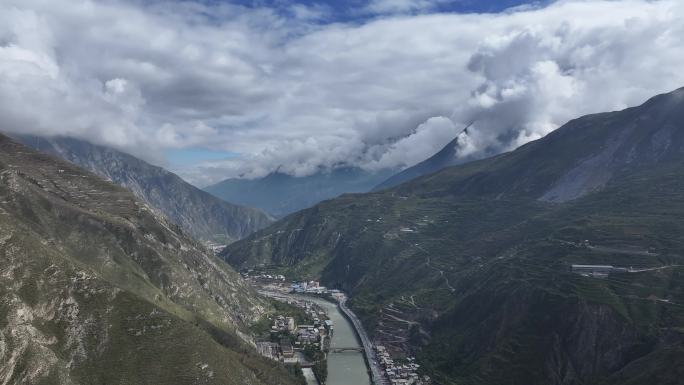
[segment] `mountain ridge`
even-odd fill
[[[299,279],[320,278],[323,284],[348,291],[352,306],[376,340],[394,351],[415,354],[425,369],[441,383],[540,385],[678,383],[681,373],[668,370],[668,363],[683,359],[684,291],[684,222],[682,217],[684,178],[684,89],[654,97],[637,108],[576,118],[547,136],[508,153],[444,169],[390,189],[364,194],[347,194],[289,216],[226,249],[221,256],[238,269],[263,265]],[[586,277],[572,271],[572,264],[609,265],[625,268],[604,278]]]
[[[403,170],[393,175],[375,187],[370,191],[378,191],[391,188],[416,178],[436,172],[446,167],[469,162],[476,159],[471,156],[467,156],[462,158],[457,158],[457,148],[461,135],[466,134],[473,123],[471,123],[464,128],[457,136],[439,151],[427,159]]]
[[[407,182],[411,180],[437,172],[447,167],[468,163],[479,159],[472,157],[456,158],[457,152],[459,134],[455,139],[450,142],[438,152],[429,158],[392,176],[374,188],[372,191],[378,191],[394,187]],[[654,100],[667,95],[672,98],[681,98],[681,88],[670,93],[656,96]],[[601,115],[601,113],[586,115],[584,118],[596,115]],[[648,101],[644,104],[646,105],[652,101]],[[482,157],[480,159],[486,159],[489,157]],[[548,200],[553,197],[547,197]],[[554,130],[550,135],[554,134]],[[629,108],[624,111],[629,111]]]
[[[302,177],[297,177],[278,172],[272,173],[262,178],[252,179],[229,179],[204,188],[210,193],[222,199],[250,206],[257,207],[277,217],[281,217],[291,213],[311,206],[321,201],[333,198],[344,193],[365,192],[369,191],[378,183],[389,175],[391,171],[368,172],[356,167],[342,167],[333,170],[321,171],[313,175]]]
[[[450,142],[439,151],[431,157],[392,176],[378,185],[374,187],[372,191],[378,191],[391,188],[421,176],[429,174],[438,171],[443,168],[454,165],[455,162],[456,148],[458,144],[458,137]]]
[[[466,164],[461,167],[452,167],[435,174],[424,176],[408,183],[398,189],[404,191],[423,183],[431,183],[444,189],[441,194],[453,193],[524,194],[534,192],[539,200],[562,202],[575,199],[604,185],[610,180],[606,175],[618,174],[623,167],[645,167],[670,158],[679,158],[683,150],[681,143],[677,148],[676,143],[684,140],[682,133],[674,130],[684,117],[684,110],[677,108],[684,105],[684,87],[669,93],[653,97],[640,106],[614,112],[593,114],[574,119],[543,138],[526,144],[514,151]],[[581,189],[566,199],[553,198],[554,193],[565,183],[576,178],[586,183]],[[450,185],[438,183],[437,178],[445,178]],[[588,167],[593,173],[579,173]],[[544,159],[544,164],[538,165],[538,159]],[[670,105],[676,102],[676,108]],[[477,185],[478,191],[472,190]]]
[[[297,382],[286,370],[257,356],[246,333],[250,324],[261,317],[269,306],[238,275],[174,225],[135,198],[130,192],[68,162],[37,152],[0,135],[0,256],[2,260],[0,279],[0,334],[4,343],[0,358],[0,379],[6,383],[75,384],[160,384],[244,384],[293,384]]]
[[[241,238],[273,222],[273,218],[257,209],[240,206],[223,201],[208,193],[189,184],[176,175],[160,167],[149,164],[133,156],[108,147],[94,145],[85,141],[65,137],[43,138],[31,136],[16,136],[22,143],[41,151],[60,157],[87,169],[130,190],[138,197],[179,225],[187,232],[202,240],[223,243],[228,243]]]

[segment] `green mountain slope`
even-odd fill
[[[225,250],[223,257],[237,268],[265,264],[294,275],[320,277],[325,284],[345,289],[376,340],[400,350],[416,352],[426,370],[442,384],[679,384],[683,370],[671,367],[672,362],[684,362],[684,211],[684,89],[655,97],[640,107],[576,119],[544,138],[507,154],[450,168],[380,193],[343,196],[290,216]],[[571,264],[613,265],[635,270],[611,273],[607,278],[585,277],[571,272]]]
[[[256,357],[243,330],[268,308],[233,272],[147,206],[136,201],[131,193],[73,165],[35,152],[0,135],[0,381],[5,384],[295,384],[283,369]]]
[[[64,137],[48,138],[40,138],[33,136],[18,136],[21,142],[40,151],[60,157],[116,183],[131,191],[141,200],[145,202],[198,239],[224,243],[228,243],[241,238],[272,223],[273,219],[262,211],[229,203],[218,198],[189,184],[176,175],[160,167],[154,166],[130,155],[107,147],[99,146],[77,139]]]

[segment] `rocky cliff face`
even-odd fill
[[[267,263],[290,274],[321,278],[324,284],[350,292],[352,304],[376,339],[393,349],[417,352],[424,367],[441,383],[496,384],[591,384],[652,383],[677,384],[682,373],[666,369],[673,360],[684,360],[682,345],[684,318],[684,195],[684,90],[679,90],[625,111],[586,116],[568,123],[550,135],[510,153],[446,169],[385,191],[368,194],[346,195],[292,215],[226,249],[222,256],[237,268]],[[612,273],[602,278],[573,274],[571,264],[614,265],[635,270]]]
[[[0,381],[5,384],[246,384],[287,384],[293,381],[285,372],[256,357],[241,335],[248,325],[262,314],[265,304],[228,268],[146,205],[138,201],[127,191],[73,165],[33,151],[0,135]]]
[[[127,154],[106,147],[98,146],[79,140],[70,138],[52,138],[48,139],[24,136],[19,138],[23,143],[36,149],[62,158],[91,171],[132,191],[135,195],[172,221],[180,225],[182,229],[199,239],[228,243],[241,238],[272,223],[272,218],[260,210],[231,204],[215,197],[189,184],[176,175],[162,168],[154,166]]]

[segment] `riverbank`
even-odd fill
[[[326,385],[371,385],[371,379],[369,373],[369,367],[366,361],[364,347],[360,341],[360,337],[352,320],[341,308],[338,303],[316,295],[296,294],[284,292],[280,290],[267,290],[263,287],[258,289],[260,294],[282,300],[296,300],[313,302],[324,309],[334,325],[327,361],[328,372]]]
[[[338,303],[339,307],[343,313],[351,322],[363,346],[367,365],[370,373],[373,385],[386,385],[387,383],[380,367],[373,348],[373,345],[358,317],[346,306],[346,296],[341,298],[340,298]]]
[[[340,377],[339,384],[360,385],[372,383],[376,385],[407,384],[425,385],[431,383],[430,377],[419,374],[420,366],[412,356],[406,355],[396,355],[383,344],[375,345],[369,337],[360,320],[356,315],[347,305],[347,296],[339,290],[328,290],[320,286],[314,281],[310,282],[314,287],[325,291],[319,292],[303,290],[296,291],[295,286],[302,287],[294,284],[290,285],[281,281],[254,280],[250,282],[263,295],[285,299],[289,301],[295,298],[306,301],[312,301],[330,308],[329,312],[338,314],[343,321],[334,323],[347,326],[350,334],[354,340],[341,344],[334,344],[338,339],[333,339],[330,347],[326,346],[326,357],[339,357],[338,361],[344,357],[340,354],[347,353],[358,355],[364,365],[366,381],[360,379],[356,382],[348,382],[347,378]],[[337,366],[328,361],[329,365],[322,367],[324,369]],[[334,381],[327,385],[338,385]]]

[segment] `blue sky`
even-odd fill
[[[499,12],[509,8],[526,4],[541,3],[545,1],[517,0],[447,0],[443,1],[435,1],[437,12],[457,12],[461,13],[486,12]],[[262,6],[275,8],[294,3],[310,6],[320,5],[324,5],[333,9],[339,14],[349,14],[351,10],[361,8],[369,4],[370,0],[302,0],[289,2],[284,0],[212,0],[216,2],[225,2],[239,4],[249,6]]]
[[[374,2],[405,4],[422,4],[424,9],[404,12],[411,14],[428,12],[433,13],[497,13],[513,7],[530,4],[538,6],[549,3],[555,0],[424,0],[399,0],[395,1],[389,0],[342,0],[336,1],[332,0],[301,0],[297,1],[281,0],[205,0],[211,2],[223,2],[243,5],[250,7],[267,7],[277,9],[286,10],[293,4],[298,4],[313,8],[322,6],[332,11],[328,18],[323,21],[328,22],[350,22],[361,21],[378,15],[361,11],[366,9]],[[429,9],[424,8],[429,5]]]
[[[170,166],[174,168],[179,167],[185,167],[207,161],[224,160],[237,157],[240,154],[226,151],[216,151],[203,148],[186,148],[182,149],[165,149],[165,157],[169,160]]]

